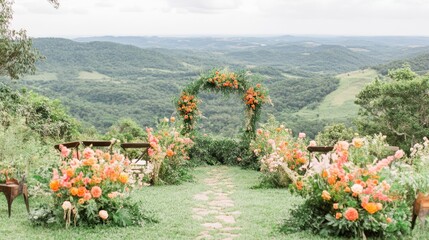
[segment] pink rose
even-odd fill
[[[362,193],[363,189],[362,185],[358,184],[354,184],[351,188],[352,192],[358,194]]]
[[[399,159],[403,157],[405,153],[404,152],[403,150],[399,150],[395,152],[394,157],[397,159]]]
[[[309,146],[317,146],[317,142],[313,140],[311,140],[309,144]]]
[[[108,217],[109,216],[107,211],[105,210],[100,210],[99,213],[99,217],[104,220],[106,220]]]
[[[302,132],[300,132],[298,136],[300,138],[305,138],[306,136],[306,134]]]

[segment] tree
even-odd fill
[[[409,66],[405,65],[404,67],[393,71],[389,71],[389,78],[385,80],[377,79],[362,90],[357,96],[355,103],[361,107],[359,111],[359,117],[356,122],[360,133],[367,134],[371,134],[382,133],[386,135],[389,144],[399,146],[407,151],[415,142],[421,141],[424,136],[429,136],[429,76],[419,76],[412,71]]]
[[[21,75],[35,72],[35,62],[41,58],[41,56],[38,51],[32,48],[32,41],[28,37],[25,30],[20,30],[18,31],[10,29],[10,22],[13,17],[13,12],[12,8],[13,0],[0,0],[0,76],[7,76],[13,79],[18,79]],[[57,8],[59,5],[58,0],[47,0]]]

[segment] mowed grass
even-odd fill
[[[341,80],[338,88],[327,96],[315,110],[304,108],[295,114],[311,120],[317,119],[336,120],[346,120],[356,116],[358,112],[358,105],[354,104],[356,95],[360,92],[363,87],[373,81],[378,75],[378,74],[374,69],[365,69],[341,74],[336,76]]]
[[[27,214],[21,195],[13,202],[11,219],[7,217],[7,206],[4,198],[0,203],[0,239],[40,239],[74,239],[79,240],[102,239],[195,239],[203,229],[201,220],[195,220],[192,216],[192,208],[198,206],[198,201],[193,198],[194,195],[211,189],[203,181],[209,171],[217,167],[199,167],[194,170],[195,181],[176,186],[147,187],[135,193],[135,199],[144,201],[142,207],[154,211],[160,223],[148,224],[142,227],[128,227],[124,228],[103,226],[91,227],[79,226],[66,229],[62,226],[50,227],[33,227],[27,219]],[[230,197],[234,202],[233,211],[240,211],[240,215],[236,217],[236,226],[241,228],[233,232],[241,235],[235,239],[288,239],[292,240],[313,239],[340,239],[338,238],[323,238],[304,231],[288,234],[279,233],[278,228],[292,207],[302,201],[299,197],[293,196],[285,189],[251,189],[258,183],[259,173],[251,170],[245,170],[235,167],[227,167],[227,175],[232,179],[235,186],[234,191]],[[426,229],[415,230],[413,239],[429,239]],[[30,206],[34,207],[39,200],[30,198]],[[219,236],[213,235],[214,239],[223,239]]]
[[[24,79],[32,81],[49,81],[58,80],[57,75],[56,73],[46,72],[38,72],[34,75],[26,75]]]

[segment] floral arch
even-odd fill
[[[249,139],[254,139],[256,123],[260,118],[262,106],[265,103],[272,103],[268,95],[268,90],[262,84],[258,83],[256,84],[249,81],[250,76],[246,71],[241,71],[236,73],[225,70],[213,70],[205,74],[202,74],[200,78],[186,86],[182,91],[176,102],[176,108],[180,117],[183,119],[185,133],[189,133],[194,131],[194,126],[198,118],[201,114],[198,107],[200,101],[197,96],[200,90],[204,90],[228,95],[232,93],[241,95],[241,98],[246,107],[245,110],[245,120],[244,138]]]

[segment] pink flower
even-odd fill
[[[263,130],[259,128],[260,129],[256,129],[258,130],[256,131],[258,135],[261,135],[263,132]]]
[[[94,153],[95,154],[93,150],[90,148],[88,147],[84,149],[83,154],[84,158],[88,159],[89,158],[94,157]]]
[[[305,138],[306,136],[306,134],[302,132],[300,132],[298,136],[300,138]]]
[[[98,198],[101,197],[102,193],[102,191],[100,187],[96,186],[95,186],[91,188],[91,193],[94,198]]]
[[[349,143],[345,141],[340,141],[336,143],[335,149],[338,151],[347,151],[349,147]]]
[[[83,197],[84,200],[87,201],[91,199],[92,198],[91,193],[87,192],[86,192]]]
[[[404,152],[403,150],[399,150],[395,152],[394,157],[397,159],[399,159],[403,157],[405,153]]]
[[[155,151],[151,148],[148,149],[148,154],[149,156],[153,156],[155,153]]]
[[[309,146],[317,146],[317,142],[313,140],[311,140],[309,144]]]
[[[64,158],[68,156],[70,154],[71,150],[66,147],[62,145],[59,145],[59,147],[61,151],[61,156]]]
[[[107,211],[105,210],[100,210],[99,213],[99,217],[104,220],[106,220],[108,217],[109,216]]]

